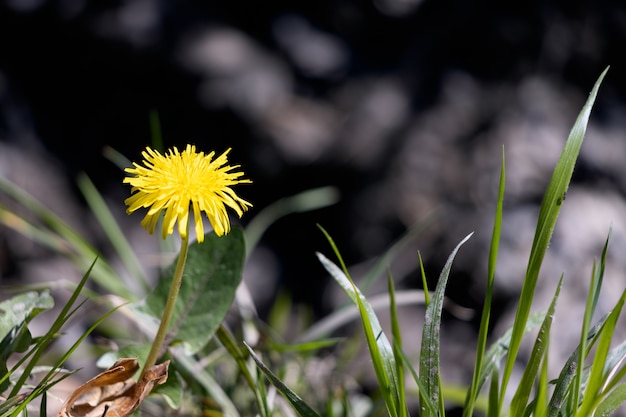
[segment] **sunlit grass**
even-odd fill
[[[442,268],[435,288],[429,288],[419,254],[424,291],[397,291],[391,274],[387,275],[387,293],[365,297],[375,277],[381,276],[400,248],[432,220],[416,226],[380,257],[380,261],[359,280],[353,278],[341,255],[341,246],[321,224],[319,233],[326,237],[330,250],[322,247],[316,257],[350,302],[317,322],[299,320],[295,333],[287,334],[291,305],[287,296],[277,300],[266,324],[259,319],[242,277],[246,259],[272,223],[286,214],[318,209],[338,201],[336,189],[321,188],[279,200],[251,220],[245,230],[236,226],[223,238],[208,232],[202,242],[191,242],[180,290],[173,307],[172,320],[162,343],[153,344],[174,275],[175,264],[165,267],[153,288],[135,252],[96,189],[86,176],[79,177],[79,186],[121,262],[99,258],[95,248],[34,197],[1,178],[0,191],[20,205],[21,211],[0,207],[0,223],[65,256],[86,274],[73,288],[72,294],[45,335],[32,335],[29,326],[34,317],[50,313],[54,300],[47,290],[28,288],[0,304],[0,353],[5,366],[0,366],[0,416],[46,414],[48,389],[74,372],[62,367],[95,328],[116,312],[116,320],[126,321],[110,338],[117,347],[92,361],[106,368],[119,358],[136,357],[143,363],[151,350],[161,361],[171,360],[168,381],[157,388],[142,408],[151,415],[257,416],[406,416],[443,417],[451,406],[460,407],[464,416],[605,416],[615,411],[626,399],[625,373],[626,343],[614,345],[613,337],[626,296],[624,292],[610,312],[593,324],[605,270],[610,230],[603,251],[590,272],[590,286],[578,345],[556,375],[549,375],[549,346],[560,342],[551,338],[561,285],[567,281],[561,276],[547,311],[531,311],[540,272],[586,131],[590,113],[606,70],[599,78],[572,129],[548,185],[537,219],[535,235],[512,327],[488,346],[488,339],[501,229],[507,220],[502,211],[506,197],[506,148],[503,152],[489,255],[484,261],[487,265],[486,290],[476,347],[473,374],[466,386],[451,385],[440,376],[440,339],[443,305],[447,283],[454,281],[454,256],[471,242],[471,235],[460,237]],[[64,325],[90,303],[109,306],[109,311],[94,323],[54,363],[45,363],[44,354],[55,347],[53,342],[63,336]],[[419,352],[406,352],[397,307],[408,304],[425,306],[423,325],[412,330],[422,336]],[[362,393],[357,377],[345,373],[361,343],[367,348],[377,383],[375,392]],[[531,338],[532,347],[519,383],[511,385],[513,366],[518,363],[522,341]],[[308,379],[308,371],[325,358],[337,368],[323,379]],[[360,321],[360,332],[331,337],[349,321]],[[380,323],[380,309],[387,309],[391,323]],[[84,288],[89,279],[100,286],[98,293]],[[129,287],[121,277],[132,277],[137,285]],[[152,117],[152,128],[158,130],[158,120]],[[412,409],[408,404],[418,402],[419,409]]]

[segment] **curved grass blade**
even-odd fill
[[[396,360],[393,349],[386,336],[371,305],[354,283],[349,274],[346,266],[336,245],[331,237],[323,228],[319,227],[327,239],[339,261],[341,269],[320,253],[316,253],[318,258],[324,267],[343,289],[354,304],[358,307],[370,354],[381,392],[389,414],[393,417],[397,416],[399,407],[406,407],[405,403],[400,403],[400,391]]]
[[[368,345],[376,374],[386,405],[391,416],[396,416],[396,410],[399,405],[398,388],[399,380],[396,372],[397,366],[392,348],[383,330],[372,307],[347,274],[322,254],[317,252],[317,257],[327,271],[339,284],[359,310]],[[345,267],[340,257],[340,263]]]
[[[251,347],[244,343],[245,345],[256,364],[278,391],[285,397],[301,417],[320,417],[318,413],[312,408],[300,397],[281,381],[261,360],[256,354]]]
[[[439,338],[442,308],[443,308],[444,294],[453,260],[460,247],[472,236],[473,233],[467,236],[457,245],[449,256],[447,261],[441,273],[434,293],[431,302],[426,309],[425,316],[420,353],[419,377],[425,391],[420,393],[420,401],[424,403],[425,397],[438,404],[440,417],[445,415],[443,400],[441,393],[440,366],[440,342]],[[425,407],[421,407],[421,416],[426,417],[436,417]]]
[[[549,244],[574,168],[584,137],[591,111],[600,85],[609,68],[606,68],[596,82],[590,94],[571,131],[554,171],[541,205],[534,239],[530,254],[525,277],[515,317],[510,348],[503,373],[500,391],[499,407],[501,410],[504,398],[522,340],[523,331],[530,313],[531,306],[541,265]]]

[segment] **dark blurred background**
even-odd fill
[[[496,306],[505,318],[519,291],[541,197],[568,133],[598,75],[612,65],[598,96],[590,127],[545,270],[548,299],[561,272],[572,276],[572,304],[583,299],[592,260],[598,257],[610,224],[613,228],[612,286],[623,288],[626,261],[622,256],[626,242],[626,132],[626,75],[623,58],[626,47],[626,4],[622,1],[537,1],[501,2],[453,0],[217,1],[126,0],[0,0],[0,174],[20,184],[93,238],[95,244],[107,249],[76,189],[75,176],[85,171],[131,230],[138,227],[140,216],[124,219],[123,199],[128,195],[121,170],[102,155],[104,147],[112,147],[133,161],[151,140],[149,114],[159,115],[165,147],[195,143],[201,151],[233,149],[229,160],[240,165],[254,184],[238,187],[239,194],[255,206],[241,221],[244,225],[262,209],[280,198],[315,187],[334,186],[342,196],[338,204],[312,212],[287,216],[269,228],[251,259],[261,311],[266,311],[279,288],[290,293],[296,302],[311,305],[320,317],[337,303],[313,252],[332,253],[315,224],[320,223],[333,236],[358,279],[371,261],[411,228],[423,228],[390,266],[401,288],[418,288],[417,249],[425,258],[427,273],[434,283],[449,252],[469,232],[477,233],[458,255],[448,294],[459,305],[475,309],[481,305],[502,148],[507,157],[507,194]],[[29,265],[47,255],[28,245],[18,245],[7,231],[0,235],[1,279],[23,277]]]

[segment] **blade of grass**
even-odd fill
[[[80,189],[91,210],[95,215],[117,254],[127,270],[136,281],[142,285],[145,291],[149,288],[145,273],[133,249],[126,238],[119,225],[112,214],[101,195],[87,175],[84,173],[78,176],[77,182]]]
[[[626,299],[626,291],[624,291],[618,302],[610,314],[599,335],[598,343],[592,363],[589,378],[586,386],[581,405],[575,417],[587,416],[593,414],[593,409],[597,404],[597,399],[601,394],[601,390],[604,385],[605,381],[604,365],[607,361],[611,340],[620,314]]]
[[[255,400],[261,416],[270,416],[264,394],[258,388],[264,384],[260,384],[255,375],[251,373],[243,350],[241,350],[230,331],[222,324],[215,333],[218,339],[238,365],[239,369],[255,396]]]
[[[48,331],[42,338],[33,354],[32,358],[26,366],[23,373],[14,386],[10,396],[15,396],[23,385],[37,363],[43,354],[46,348],[60,330],[63,325],[69,318],[72,314],[71,310],[87,280],[93,267],[97,263],[97,258],[96,258],[81,280],[54,322],[53,322]]]
[[[28,211],[31,212],[47,226],[66,241],[68,245],[76,251],[77,255],[71,257],[79,268],[86,269],[89,267],[89,260],[98,256],[98,251],[58,216],[34,198],[13,183],[1,177],[0,178],[0,191],[5,193],[21,205]],[[120,280],[119,276],[110,265],[101,259],[93,269],[91,276],[93,280],[108,291],[123,297],[129,300],[133,300],[134,296],[127,288],[125,284]]]
[[[408,369],[412,376],[415,382],[418,387],[418,394],[421,392],[427,392],[421,381],[415,369],[411,363],[409,359],[401,348],[397,347],[398,352],[400,353],[403,364]],[[423,412],[424,407],[428,409],[431,414],[436,415],[437,411],[435,404],[427,397],[424,397],[425,402],[420,404],[421,412]]]
[[[594,316],[603,280],[604,273],[609,240],[611,233],[610,229],[602,251],[600,267],[596,269],[596,263],[594,262],[592,271],[590,287],[586,303],[581,331],[579,355],[577,363],[582,364],[586,355],[586,344],[588,331],[591,324],[592,317]],[[571,393],[572,397],[572,404],[576,405],[579,404],[579,398],[581,390],[583,367],[578,367],[575,377],[574,384],[574,388]]]
[[[320,417],[318,413],[312,408],[299,396],[287,386],[268,368],[256,354],[253,349],[244,342],[245,345],[256,364],[268,379],[289,402],[299,415],[305,417]]]
[[[546,341],[546,347],[544,351],[542,364],[539,377],[537,388],[536,404],[534,412],[534,417],[546,417],[548,408],[548,391],[549,379],[548,375],[549,351],[549,338]]]
[[[343,260],[333,240],[325,230],[320,227],[334,251],[342,267],[342,270],[320,253],[317,253],[317,257],[324,267],[348,295],[352,302],[356,304],[360,312],[363,327],[374,368],[388,411],[392,417],[396,417],[398,408],[406,405],[399,403],[399,383],[393,349],[384,333],[372,306],[356,286],[350,276]]]
[[[551,303],[547,312],[544,320],[536,338],[531,354],[515,393],[511,402],[509,415],[512,417],[519,417],[523,416],[527,407],[533,386],[538,374],[540,365],[545,357],[545,353],[547,349],[552,324],[557,301],[563,281],[563,277],[561,277]]]
[[[438,404],[439,410],[438,416],[444,416],[445,412],[443,400],[441,393],[440,364],[440,342],[439,337],[440,331],[441,315],[443,307],[444,294],[453,261],[459,249],[472,235],[473,233],[467,236],[457,245],[449,256],[440,275],[437,285],[430,304],[426,308],[420,352],[419,377],[426,391],[420,393],[420,402],[423,402],[425,397]],[[437,414],[433,415],[426,409],[422,409],[422,417],[436,417]]]
[[[479,379],[486,348],[490,319],[493,294],[493,286],[498,253],[502,221],[503,205],[505,186],[505,156],[503,147],[497,203],[488,260],[488,264],[487,287],[482,312],[477,343],[475,363],[471,386],[468,390],[463,411],[463,417],[469,417],[473,415],[474,405],[478,395],[479,388],[481,384]]]
[[[599,77],[592,90],[570,133],[554,171],[541,205],[534,240],[532,245],[522,290],[515,317],[510,348],[506,361],[503,373],[500,391],[499,410],[501,410],[508,383],[511,376],[522,340],[523,330],[528,318],[540,269],[552,235],[574,168],[583,141],[591,110],[601,83],[608,70],[608,67]]]
[[[566,415],[570,415],[574,413],[564,413],[562,412],[569,398],[573,398],[572,387],[572,383],[575,377],[578,368],[579,352],[582,349],[580,344],[570,356],[564,365],[554,385],[555,385],[548,407],[548,417],[557,417],[562,413]],[[587,355],[592,346],[594,345],[599,333],[604,326],[609,315],[607,314],[597,322],[587,334],[583,358]]]
[[[609,393],[598,405],[595,412],[594,416],[599,417],[607,417],[613,414],[626,400],[626,383],[622,383]]]
[[[425,302],[426,306],[430,304],[430,296],[428,286],[427,279],[421,255],[421,254],[418,250],[418,256],[420,269],[420,273],[423,287]]]
[[[512,333],[512,328],[509,328],[487,351],[484,356],[484,360],[479,375],[477,389],[479,391],[489,377],[493,375],[495,371],[499,370],[499,365],[501,360],[508,351]],[[537,312],[530,315],[524,330],[525,334],[531,331],[542,323],[545,318],[545,313],[541,312]]]
[[[390,313],[392,330],[393,350],[396,366],[396,373],[398,376],[398,405],[399,403],[398,414],[401,417],[406,417],[408,413],[407,407],[402,405],[406,404],[406,396],[404,382],[404,370],[401,358],[402,340],[402,335],[399,323],[395,298],[395,292],[393,280],[390,273],[388,276],[388,291],[390,298]]]

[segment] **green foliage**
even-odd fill
[[[171,335],[184,344],[191,353],[199,352],[209,341],[223,320],[232,303],[241,279],[245,254],[244,232],[240,227],[234,227],[229,234],[219,237],[212,233],[206,235],[203,243],[194,242],[190,246],[180,291],[170,331]],[[154,289],[147,297],[145,304],[139,305],[139,310],[159,318],[165,304],[172,279],[174,268],[174,262],[164,273]]]
[[[626,342],[614,346],[613,338],[626,298],[626,290],[610,312],[593,324],[604,276],[610,231],[598,263],[594,263],[579,343],[556,376],[549,375],[549,346],[558,342],[551,337],[558,297],[566,278],[560,278],[547,312],[531,312],[540,271],[581,148],[590,113],[605,72],[601,74],[570,133],[543,198],[513,326],[488,346],[493,297],[505,195],[505,160],[503,152],[487,269],[485,300],[481,315],[472,377],[467,386],[453,386],[442,379],[440,365],[440,333],[446,286],[454,277],[453,259],[470,236],[463,239],[452,251],[441,272],[434,291],[429,290],[420,252],[418,256],[424,291],[396,291],[392,275],[387,274],[387,294],[366,296],[394,257],[433,220],[433,216],[409,230],[356,282],[329,233],[319,227],[331,245],[337,264],[318,252],[318,260],[351,301],[317,322],[308,322],[306,313],[293,320],[294,307],[286,295],[277,301],[268,323],[260,322],[241,279],[246,258],[269,226],[284,215],[320,208],[338,201],[335,189],[326,187],[283,198],[256,215],[245,230],[236,226],[224,237],[207,234],[202,244],[195,242],[189,246],[182,282],[161,356],[172,360],[168,382],[154,391],[161,395],[145,408],[169,414],[169,408],[179,409],[178,415],[237,416],[243,415],[276,416],[377,416],[408,417],[412,410],[409,404],[418,403],[420,417],[444,417],[450,405],[462,407],[464,417],[480,414],[489,417],[578,417],[611,415],[626,399]],[[118,357],[146,358],[168,298],[177,262],[164,269],[152,287],[128,240],[94,186],[85,175],[77,180],[88,204],[118,255],[119,263],[96,258],[97,250],[52,212],[11,183],[0,178],[0,190],[20,206],[18,211],[0,207],[0,223],[70,258],[78,268],[89,271],[77,285],[71,283],[72,295],[44,336],[33,336],[30,327],[32,320],[53,307],[53,299],[49,292],[27,290],[0,303],[0,413],[0,417],[28,413],[33,400],[41,397],[39,413],[45,415],[47,389],[71,374],[61,367],[88,335],[118,308],[126,324],[100,330],[120,347],[103,355],[98,363],[107,367]],[[91,325],[67,351],[58,353],[52,364],[41,364],[60,334],[65,323],[81,309],[80,294],[112,309]],[[405,350],[397,307],[408,304],[425,306],[423,327],[418,362]],[[362,343],[368,350],[377,385],[374,393],[365,396],[350,374],[349,364]],[[518,385],[509,387],[523,339],[531,337],[534,342]],[[319,379],[309,380],[310,368],[330,357],[335,370]],[[343,325],[358,320],[363,333],[338,338],[330,336]],[[104,297],[85,288],[88,276],[109,296]],[[378,316],[381,308],[389,309],[389,332]],[[157,116],[151,116],[153,135],[161,141]],[[228,323],[224,320],[230,311],[238,319]],[[121,162],[124,158],[109,148],[108,153]],[[121,277],[131,277],[133,286]],[[43,375],[33,383],[32,375]]]

